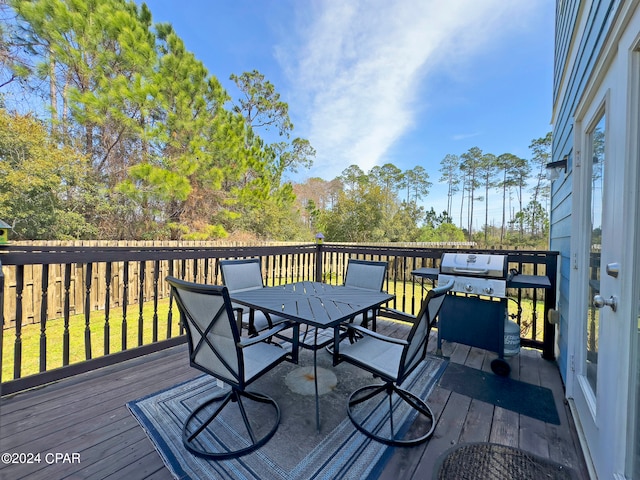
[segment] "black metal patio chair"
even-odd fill
[[[297,335],[293,339],[291,351],[275,344],[265,341],[281,330],[292,327],[297,334],[298,325],[285,323],[278,325],[258,336],[249,338],[241,338],[233,311],[227,287],[191,283],[172,277],[166,277],[187,333],[190,365],[228,385],[231,389],[224,389],[222,393],[206,400],[192,411],[184,423],[182,435],[183,444],[192,453],[205,458],[218,459],[237,457],[253,451],[266,443],[276,432],[280,419],[280,410],[275,400],[266,395],[246,390],[247,386],[286,359],[296,363],[298,358]],[[240,428],[236,428],[232,442],[225,442],[221,426],[224,412],[228,412],[237,405],[240,415],[233,413],[240,423]],[[216,420],[220,432],[207,429]],[[246,432],[242,434],[242,423]]]
[[[389,262],[349,259],[345,276],[344,285],[369,290],[378,291],[382,291],[384,281],[388,264]],[[325,347],[328,352],[333,354],[333,332],[325,331],[314,332],[312,328],[307,337],[316,334],[320,340],[320,348]],[[370,320],[373,328],[371,329],[376,330],[375,320],[376,316],[374,310],[370,310],[358,315],[348,321],[351,323],[355,322],[367,328]],[[361,337],[352,330],[347,332],[347,334],[352,342]],[[301,343],[304,347],[307,345],[304,338],[301,338]],[[318,346],[314,343],[313,348]],[[340,327],[345,331],[345,327]]]
[[[250,259],[226,260],[219,261],[223,282],[231,294],[244,291],[264,288],[260,258],[248,258]],[[238,322],[242,327],[246,328],[249,335],[255,335],[264,330],[272,328],[286,320],[282,317],[271,315],[266,312],[253,310],[238,304],[233,303],[233,309],[238,315]]]
[[[345,276],[344,285],[359,288],[376,291],[381,291],[382,289],[387,270],[388,262],[349,259]],[[368,311],[357,316],[351,320],[367,328],[370,319],[372,323],[372,330],[376,330],[374,311]]]
[[[408,446],[420,444],[432,436],[435,426],[434,414],[427,403],[416,395],[400,387],[405,380],[426,357],[429,335],[448,292],[453,287],[454,280],[429,291],[416,318],[405,314],[407,321],[414,322],[406,340],[384,336],[362,326],[349,323],[348,329],[361,334],[362,338],[353,343],[347,340],[340,341],[336,355],[336,362],[345,361],[370,372],[385,383],[365,386],[352,393],[348,401],[348,415],[355,427],[366,435],[380,442],[394,446]],[[424,418],[428,427],[425,431],[412,432],[408,438],[402,434],[394,423],[394,414],[402,402]],[[372,414],[376,411],[383,411],[385,421],[380,421],[377,415]],[[355,409],[359,409],[357,415]]]

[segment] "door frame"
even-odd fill
[[[604,318],[608,321],[609,312],[600,311],[600,327],[598,331],[598,388],[594,393],[586,377],[586,321],[590,300],[587,285],[589,276],[590,244],[591,238],[586,233],[591,231],[591,187],[592,162],[587,158],[591,154],[590,133],[605,114],[605,180],[603,196],[603,237],[602,244],[606,245],[604,235],[604,218],[611,206],[608,197],[610,180],[609,176],[611,155],[611,92],[609,88],[603,90],[602,86],[577,113],[574,125],[574,143],[575,147],[572,192],[573,211],[572,216],[571,261],[569,318],[576,319],[569,324],[569,365],[567,383],[567,395],[570,399],[574,416],[582,434],[583,446],[587,447],[588,455],[593,471],[602,471],[604,461],[601,437],[604,432],[600,428],[607,425],[606,416],[611,409],[608,404],[611,400],[602,396],[603,370],[606,366],[605,354],[611,349],[601,332]],[[607,252],[604,247],[601,251],[601,266],[606,265]]]
[[[629,53],[629,81],[627,94],[628,102],[627,125],[629,130],[627,137],[625,180],[629,185],[624,188],[633,196],[630,209],[624,220],[629,223],[629,234],[624,237],[630,242],[625,245],[625,250],[630,252],[631,265],[640,265],[640,108],[640,27],[632,43],[632,47]],[[628,284],[628,290],[623,292],[636,301],[630,302],[632,320],[629,331],[629,337],[631,338],[627,425],[626,471],[632,476],[640,476],[640,457],[640,433],[637,429],[640,425],[640,290],[640,269],[631,275]]]
[[[572,205],[573,232],[570,259],[570,291],[568,349],[567,396],[592,473],[596,471],[603,478],[625,479],[630,474],[634,451],[633,421],[640,415],[636,402],[638,348],[634,340],[638,334],[636,303],[630,300],[640,289],[640,276],[633,271],[640,260],[640,193],[638,189],[640,170],[640,141],[638,135],[640,124],[640,88],[637,84],[640,76],[640,35],[637,28],[626,29],[622,27],[607,42],[575,112],[574,133],[574,166],[572,182]],[[589,393],[588,382],[582,376],[585,360],[586,331],[584,322],[587,314],[587,289],[589,238],[581,238],[590,226],[589,213],[591,162],[581,158],[581,152],[589,152],[590,132],[603,111],[606,115],[605,180],[603,203],[603,222],[601,295],[608,299],[612,295],[618,298],[617,313],[606,307],[601,310],[598,367],[598,389],[594,396]],[[608,276],[604,267],[611,262],[620,263],[619,277]],[[625,18],[624,27],[640,22],[640,10]],[[609,225],[607,234],[604,225]]]

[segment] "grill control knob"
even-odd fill
[[[465,291],[468,292],[473,292],[473,286],[470,284],[466,284],[464,287]]]
[[[484,293],[490,295],[494,293],[494,291],[493,287],[489,286],[484,288]]]

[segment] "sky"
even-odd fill
[[[239,93],[229,76],[258,69],[289,105],[289,114],[295,127],[292,135],[308,139],[317,152],[313,167],[288,177],[297,183],[314,176],[330,180],[354,163],[367,173],[373,166],[391,163],[405,171],[421,165],[428,173],[433,186],[424,204],[441,212],[447,208],[446,185],[440,183],[440,161],[448,154],[459,155],[474,147],[496,155],[507,153],[530,159],[530,142],[551,130],[553,52],[555,0],[146,0],[155,22],[169,22],[191,51],[236,99]],[[259,132],[268,141],[268,132]]]

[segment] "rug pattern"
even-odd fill
[[[359,478],[376,477],[392,453],[392,449],[370,439],[355,429],[346,415],[346,404],[349,394],[360,386],[376,382],[370,375],[355,367],[344,363],[333,368],[338,380],[338,386],[328,394],[320,397],[322,429],[318,434],[315,428],[315,397],[295,394],[286,387],[285,380],[288,373],[298,366],[287,364],[280,365],[252,385],[251,390],[267,394],[277,401],[282,411],[281,421],[275,436],[264,446],[252,453],[236,459],[211,461],[194,456],[185,449],[181,441],[182,424],[194,406],[229,387],[219,387],[214,378],[204,375],[130,403],[127,406],[143,428],[173,476],[180,479],[253,479],[268,480]],[[404,383],[403,387],[426,399],[430,394],[448,364],[442,357],[429,356]],[[231,413],[209,428],[214,432],[204,443],[211,442],[209,447],[217,448],[216,441],[233,442],[235,427],[241,423]],[[319,366],[332,369],[330,354],[318,355]],[[401,422],[408,427],[414,419],[411,412],[399,411]],[[301,365],[309,360],[301,355]]]

